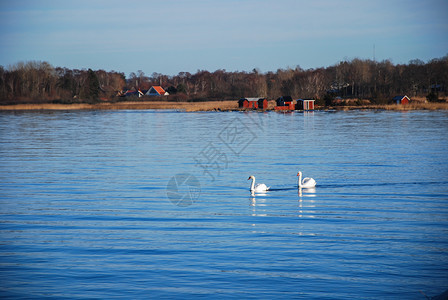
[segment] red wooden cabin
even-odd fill
[[[409,104],[410,100],[411,99],[407,96],[405,95],[403,96],[397,96],[393,98],[393,101],[397,104],[403,104],[401,105]]]
[[[283,96],[279,98],[276,101],[277,104],[274,109],[277,110],[294,110],[294,103],[293,99],[289,96]]]
[[[297,100],[296,109],[299,110],[314,110],[314,104],[315,100],[309,99],[306,100],[300,99]]]
[[[239,107],[242,108],[265,109],[267,109],[268,105],[268,102],[266,98],[242,98],[238,101],[239,103]]]

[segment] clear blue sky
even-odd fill
[[[55,66],[74,68],[88,68],[120,71],[127,74],[141,70],[149,76],[154,72],[172,75],[182,72],[195,73],[198,69],[212,71],[223,69],[230,71],[250,71],[255,68],[265,72],[299,65],[305,69],[331,66],[342,60],[350,60],[354,58],[373,59],[374,53],[376,60],[390,59],[394,64],[407,63],[412,59],[428,60],[445,56],[448,52],[448,0],[351,0],[343,1],[321,0],[184,0],[143,1],[87,0],[66,1],[50,0],[44,1],[0,0],[0,65],[6,67],[17,62],[33,60],[46,61]]]

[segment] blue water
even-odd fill
[[[353,299],[423,299],[440,294],[448,288],[448,113],[419,111],[405,112],[378,112],[370,111],[291,113],[189,113],[170,111],[43,111],[39,112],[0,112],[0,294],[1,298],[134,299],[156,298]],[[265,194],[250,195],[247,178],[251,175],[272,188]],[[297,170],[319,183],[314,190],[297,191]]]

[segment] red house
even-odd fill
[[[166,96],[170,94],[164,90],[161,86],[152,86],[145,94],[145,95],[152,96]]]
[[[314,110],[314,104],[315,100],[309,99],[306,100],[300,99],[297,100],[296,109],[299,110]]]
[[[411,99],[407,96],[405,95],[403,96],[395,96],[393,99],[394,103],[399,104],[406,105],[404,104],[409,104],[410,100]]]
[[[268,107],[268,100],[265,98],[259,98],[258,103],[258,108],[261,109],[267,109]]]
[[[294,110],[294,102],[291,96],[282,96],[276,100],[277,105],[275,106],[275,110]]]
[[[245,108],[262,109],[267,109],[268,105],[268,102],[266,98],[242,98],[238,101],[240,109],[241,108]]]

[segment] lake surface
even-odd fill
[[[1,298],[134,299],[156,298],[351,299],[423,299],[440,294],[448,288],[448,112],[413,111],[409,112],[367,111],[296,113],[219,112],[191,113],[164,111],[43,111],[39,112],[0,112],[0,294]],[[297,170],[317,181],[316,189],[297,191]],[[249,193],[250,175],[272,188],[264,195]]]

